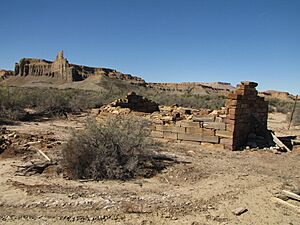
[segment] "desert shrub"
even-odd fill
[[[88,120],[84,130],[75,132],[64,148],[62,153],[63,157],[62,162],[63,167],[69,177],[75,179],[82,179],[86,178],[91,179],[119,179],[124,180],[140,176],[148,177],[155,174],[159,170],[164,167],[152,158],[152,149],[157,148],[157,144],[149,137],[150,133],[147,121],[138,117],[130,116],[114,116],[99,124],[96,120]]]
[[[287,114],[288,113],[292,111],[293,105],[293,101],[286,100],[282,100],[277,98],[267,98],[267,100],[269,103],[269,112],[278,112]]]
[[[105,100],[98,92],[72,89],[63,89],[65,90],[50,88],[30,88],[8,87],[0,87],[0,118],[4,119],[19,120],[26,120],[38,117],[45,116],[49,117],[66,115],[68,113],[77,113],[90,108],[101,106]],[[24,111],[26,108],[30,108],[36,111],[35,115],[30,115]]]

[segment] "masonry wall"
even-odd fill
[[[216,116],[212,115],[206,116],[193,116],[192,120],[186,120],[176,121],[170,124],[157,124],[152,126],[152,137],[167,139],[182,142],[204,145],[208,143],[217,145],[225,149],[236,150],[246,145],[250,135],[259,134],[263,130],[267,128],[267,124],[268,104],[263,97],[258,96],[255,88],[258,83],[250,82],[241,82],[234,93],[229,94],[226,103],[225,115]]]

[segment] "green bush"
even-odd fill
[[[157,144],[150,137],[150,132],[148,128],[148,123],[146,120],[132,116],[116,116],[108,118],[104,123],[99,123],[95,120],[89,120],[86,125],[85,129],[81,131],[76,131],[63,150],[63,154],[62,164],[65,171],[68,176],[73,179],[119,179],[124,180],[140,176],[148,177],[153,175],[164,167],[155,161],[152,156],[152,150],[157,148]]]

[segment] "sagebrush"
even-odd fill
[[[124,180],[140,176],[147,177],[154,175],[158,171],[164,167],[153,159],[153,151],[158,148],[158,144],[154,140],[150,138],[150,134],[148,121],[134,116],[126,116],[113,116],[100,123],[93,119],[87,121],[85,129],[81,131],[76,131],[63,150],[63,155],[62,164],[66,173],[70,178],[77,179],[119,179]]]

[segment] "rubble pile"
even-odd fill
[[[142,96],[138,95],[134,92],[129,92],[125,99],[118,99],[112,103],[111,104],[112,107],[115,107],[128,108],[134,111],[149,113],[152,113],[156,111],[159,111],[159,107],[158,104]]]

